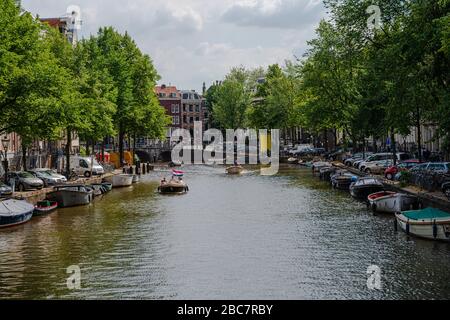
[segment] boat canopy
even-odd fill
[[[426,209],[414,211],[408,211],[401,213],[407,218],[413,220],[422,220],[431,219],[429,220],[438,219],[446,219],[450,218],[450,213],[442,211],[438,209],[432,208],[428,208]]]

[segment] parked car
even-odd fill
[[[15,185],[15,189],[16,189],[21,192],[31,190],[37,190],[35,189],[41,190],[44,186],[44,182],[40,179],[35,177],[35,176],[28,172],[23,171],[21,172],[9,172],[8,175],[7,179],[10,186]]]
[[[424,163],[411,168],[410,172],[430,171],[438,173],[446,174],[450,173],[450,164],[449,162],[445,162],[437,163],[430,162],[428,163]]]
[[[303,155],[310,154],[314,153],[314,149],[312,146],[308,145],[299,145],[289,151],[290,156],[291,155],[294,156],[298,156]]]
[[[364,161],[364,159],[366,159],[370,156],[374,154],[370,152],[368,152],[364,154],[362,153],[356,153],[352,156],[344,160],[344,164],[347,166],[353,166],[353,164],[357,161]]]
[[[450,200],[450,182],[447,182],[442,185],[442,192],[446,195],[449,200]]]
[[[11,196],[13,193],[13,191],[11,187],[7,185],[2,182],[0,182],[0,197]]]
[[[380,160],[382,161],[377,161],[369,163],[362,168],[362,172],[363,171],[368,174],[377,174],[375,175],[383,174],[387,168],[392,166],[393,164],[393,160]]]
[[[392,166],[386,169],[384,174],[385,174],[386,179],[393,180],[396,175],[400,172],[404,171],[408,171],[412,168],[420,164],[420,161],[416,159],[410,159],[412,160],[407,160],[401,163],[396,166]]]
[[[63,183],[67,182],[67,178],[63,176],[56,173],[50,169],[49,169],[43,168],[45,169],[36,169],[29,171],[32,174],[37,178],[41,179],[44,183],[44,187],[52,186]]]
[[[393,160],[394,158],[393,153],[376,153],[378,154],[374,154],[358,164],[358,169],[362,171],[364,170],[363,168],[366,164],[367,163],[384,160]],[[409,154],[405,153],[398,153],[396,154],[397,158],[397,161],[403,161],[407,160],[411,158]]]

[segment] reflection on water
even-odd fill
[[[279,175],[271,177],[260,176],[258,171],[248,171],[242,176],[226,176],[222,167],[185,167],[187,180],[191,191],[183,196],[161,196],[156,193],[158,181],[165,173],[159,172],[143,177],[142,182],[130,188],[115,190],[89,206],[60,210],[49,216],[34,219],[27,225],[0,231],[0,293],[2,298],[26,298],[127,299],[131,298],[164,299],[373,299],[425,298],[429,299],[450,298],[450,244],[408,238],[404,233],[394,233],[392,216],[373,216],[362,203],[352,200],[347,193],[331,190],[326,184],[311,177],[310,171],[291,167],[283,167]],[[380,266],[382,273],[382,291],[367,290],[367,268],[374,264]],[[82,289],[77,291],[68,290],[66,268],[72,265],[80,265],[82,274]]]

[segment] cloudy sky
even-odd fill
[[[208,87],[213,81],[222,79],[231,67],[242,65],[251,68],[277,63],[283,63],[285,59],[292,59],[294,55],[301,56],[306,48],[306,41],[314,37],[314,30],[325,13],[321,0],[23,0],[22,5],[26,10],[43,17],[55,17],[63,15],[69,5],[77,5],[81,8],[83,24],[81,33],[85,37],[95,33],[102,26],[113,26],[121,32],[128,31],[143,51],[151,56],[158,71],[162,78],[160,83],[176,85],[179,89],[192,89],[201,90],[204,80]]]

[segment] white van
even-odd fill
[[[103,167],[99,164],[95,158],[78,156],[73,156],[70,160],[70,165],[71,169],[73,169],[77,175],[81,176],[90,177],[92,172],[93,175],[101,175],[105,173]]]

